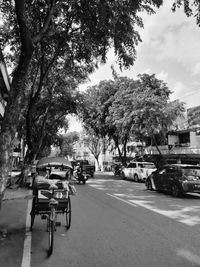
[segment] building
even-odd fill
[[[0,49],[0,122],[1,122],[3,118],[6,105],[6,102],[8,98],[8,96],[10,89],[9,77],[7,71],[5,63],[3,59],[2,51]]]
[[[200,164],[200,106],[196,106],[187,110],[187,115],[186,117],[187,121],[181,122],[180,121],[176,131],[175,129],[168,132],[167,137],[168,141],[167,145],[163,146],[158,146],[164,158],[166,158],[169,163],[183,163]],[[159,154],[156,147],[147,147],[146,151],[148,155],[153,155],[155,158]]]

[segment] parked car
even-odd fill
[[[149,175],[154,171],[156,170],[154,163],[150,162],[130,162],[127,166],[123,168],[121,172],[121,176],[125,179],[127,178],[132,179],[137,182],[142,181],[144,182]]]
[[[146,188],[149,190],[166,191],[171,192],[174,197],[177,197],[189,192],[194,193],[200,193],[200,166],[195,165],[183,164],[168,164],[159,169],[155,171],[147,178],[146,183]]]

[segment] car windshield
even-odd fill
[[[187,176],[200,176],[200,168],[195,166],[193,167],[186,167],[182,168],[182,173]]]
[[[48,179],[51,180],[55,180],[53,179],[60,180],[64,178],[60,175],[52,173],[52,175],[51,173]]]
[[[150,163],[144,163],[143,166],[143,168],[151,169],[156,168],[154,164]]]

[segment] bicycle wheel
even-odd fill
[[[71,200],[69,196],[68,195],[68,199],[66,211],[66,226],[67,230],[70,228],[71,224]]]
[[[53,251],[54,235],[54,221],[50,220],[50,218],[48,218],[48,223],[47,221],[48,225],[49,239],[49,252],[48,250],[49,255],[51,255]]]

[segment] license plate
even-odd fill
[[[66,191],[58,191],[54,192],[54,197],[57,199],[67,199],[68,197],[68,192]]]

